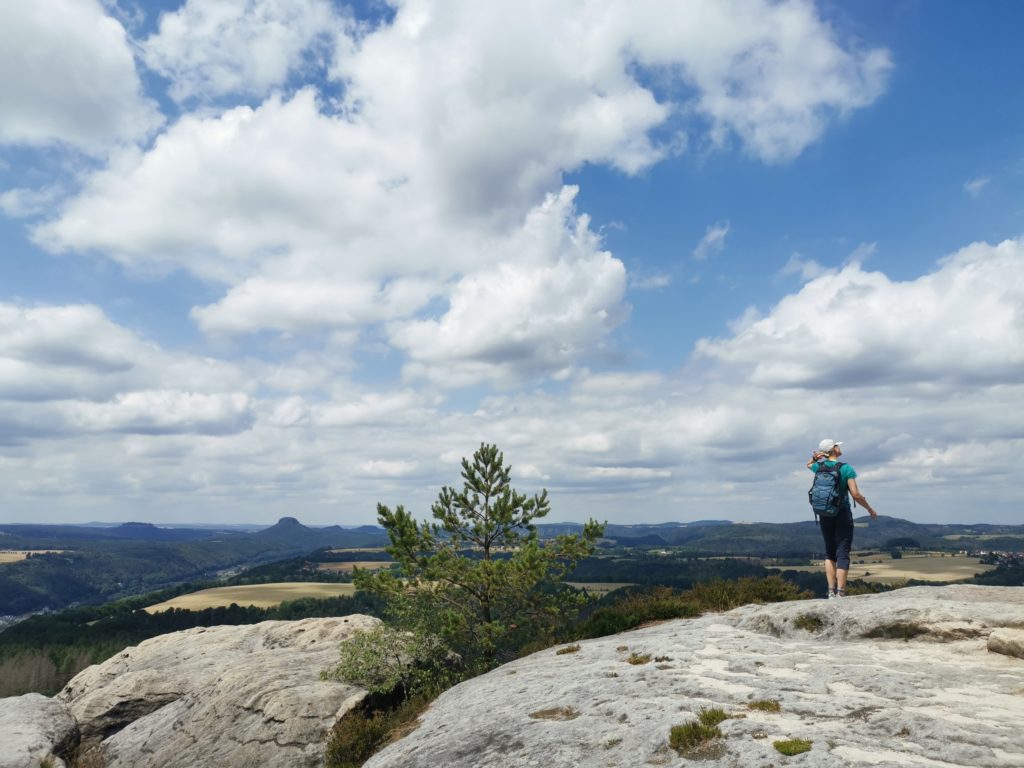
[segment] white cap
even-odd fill
[[[844,443],[831,439],[823,439],[818,446],[818,451],[825,453],[831,452],[834,447],[842,445]]]

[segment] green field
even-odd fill
[[[352,595],[356,592],[353,584],[346,584],[311,582],[287,582],[266,584],[220,587],[208,589],[180,596],[145,608],[148,613],[155,613],[174,608],[190,610],[200,610],[211,607],[227,607],[233,603],[242,606],[254,606],[260,608],[275,607],[283,602],[305,598],[315,598],[319,599]]]
[[[969,579],[977,573],[994,570],[995,566],[981,564],[979,558],[933,552],[906,555],[894,560],[887,554],[874,553],[868,554],[853,552],[848,578],[888,584],[899,583],[910,580],[945,582]],[[824,562],[808,566],[776,566],[776,570],[792,570],[804,572],[824,572]]]

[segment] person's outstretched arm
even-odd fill
[[[872,518],[877,518],[877,513],[870,505],[867,500],[860,491],[858,486],[856,480],[851,478],[847,481],[849,492],[856,502],[867,510]]]

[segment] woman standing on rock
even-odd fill
[[[860,491],[855,479],[857,475],[853,467],[840,461],[842,443],[831,439],[825,439],[820,442],[817,450],[808,462],[807,467],[816,474],[821,468],[830,469],[838,468],[838,490],[839,506],[838,513],[833,516],[821,516],[819,520],[826,551],[825,568],[828,585],[828,599],[845,596],[854,529],[850,496],[870,513],[871,519],[878,516]]]

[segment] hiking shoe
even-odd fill
[[[832,600],[830,599],[834,599],[839,596],[838,595],[837,591],[829,589],[827,593],[827,599]]]
[[[839,598],[844,597],[846,596],[846,592],[845,589],[838,589],[835,594],[835,597]]]

